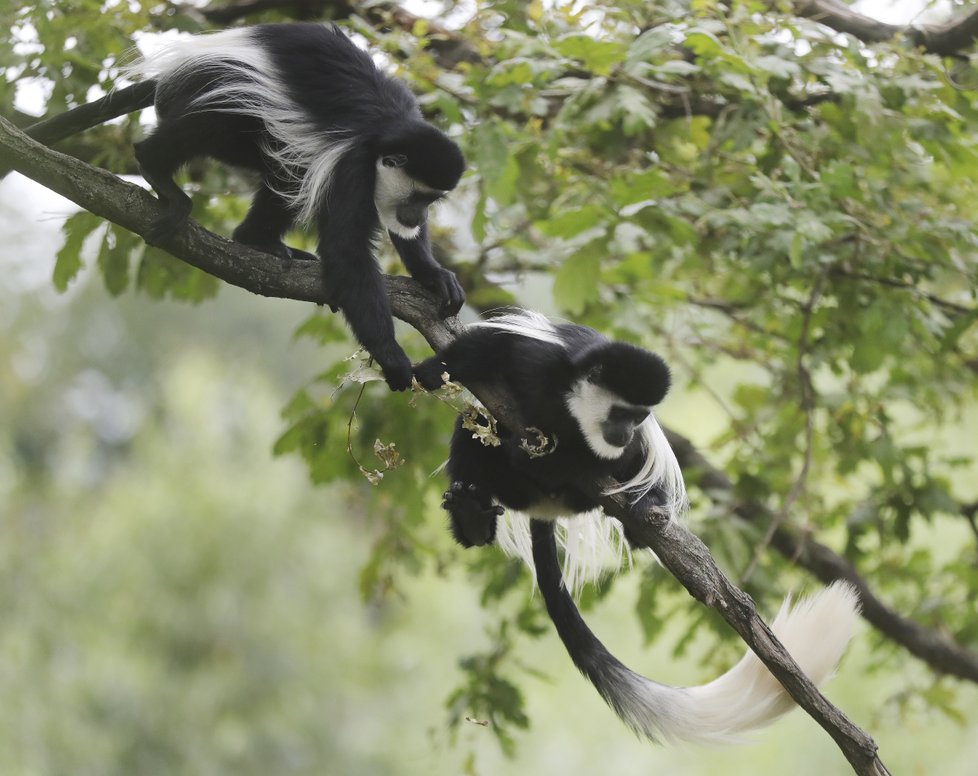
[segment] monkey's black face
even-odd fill
[[[597,457],[608,460],[620,458],[634,439],[638,428],[650,416],[651,408],[630,404],[613,392],[583,377],[575,384],[565,398],[566,406],[577,423],[588,446]]]
[[[647,408],[628,405],[613,405],[608,412],[607,417],[600,424],[601,433],[605,442],[613,448],[623,448],[630,444],[635,434],[636,429],[649,417],[650,412]]]
[[[406,158],[402,155],[389,155],[378,158],[374,199],[380,221],[383,227],[405,239],[413,239],[418,235],[421,225],[425,223],[429,205],[445,193],[432,188],[412,178],[405,170]]]
[[[427,220],[427,208],[441,197],[441,192],[428,192],[416,190],[398,204],[395,209],[396,218],[401,225],[407,228],[419,227]]]

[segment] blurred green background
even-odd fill
[[[973,655],[978,647],[978,72],[970,44],[948,57],[910,45],[906,36],[862,42],[771,2],[519,0],[277,3],[42,0],[0,6],[0,115],[20,126],[105,94],[131,44],[240,23],[296,18],[336,19],[417,93],[425,115],[459,140],[471,165],[459,187],[433,214],[436,249],[466,286],[469,317],[515,300],[657,350],[674,368],[674,388],[658,413],[731,480],[730,493],[691,489],[690,527],[769,615],[787,592],[819,587],[809,570],[765,541],[766,521],[738,519],[733,504],[754,504],[836,552],[899,614]],[[733,748],[655,747],[633,738],[571,666],[526,572],[494,550],[463,552],[450,541],[438,500],[453,411],[437,399],[342,382],[355,346],[336,317],[306,304],[260,298],[220,284],[13,174],[0,182],[0,776],[189,774],[490,775],[849,773],[849,767],[827,734],[799,711]],[[827,695],[876,739],[893,773],[963,776],[978,774],[978,686],[940,673],[862,621]],[[630,569],[584,595],[585,617],[611,649],[633,668],[672,685],[706,682],[737,660],[744,647],[719,617],[697,604],[644,552]],[[248,182],[216,165],[194,163],[181,178],[203,226],[228,235],[247,209]],[[59,147],[115,173],[134,175],[132,147],[152,118],[135,116],[86,131]],[[858,6],[897,23],[939,21],[977,6],[916,3]],[[360,469],[384,468],[371,451],[375,440],[395,444],[406,462],[370,486]],[[415,359],[430,353],[420,337],[402,326],[397,337]],[[380,261],[391,272],[398,266],[381,240]],[[314,239],[296,234],[289,242],[311,249]]]
[[[262,299],[229,287],[212,303],[197,307],[130,296],[112,300],[90,275],[61,297],[47,287],[61,218],[72,207],[14,176],[0,188],[0,232],[11,237],[0,248],[0,310],[4,333],[0,347],[0,772],[6,774],[348,774],[356,776],[434,774],[669,774],[846,773],[848,767],[824,731],[797,710],[744,746],[715,749],[650,746],[630,736],[571,665],[553,632],[525,645],[519,659],[536,672],[523,686],[532,727],[520,739],[517,759],[505,758],[487,728],[464,722],[456,741],[447,733],[445,700],[459,679],[458,656],[485,648],[495,618],[460,568],[426,571],[401,583],[398,595],[364,606],[357,579],[368,558],[374,522],[347,486],[313,488],[301,460],[271,456],[283,403],[317,370],[316,349],[291,337],[306,311],[300,303]],[[827,695],[876,738],[889,765],[907,774],[973,775],[978,757],[978,688],[957,688],[953,716],[928,708],[909,688],[929,686],[925,671],[910,661],[896,677],[867,653],[874,636],[862,625]],[[651,649],[628,612],[636,603],[637,574],[614,586],[613,599],[587,615],[594,629],[626,663],[652,677],[675,684],[704,682],[716,672],[698,663],[716,648],[711,631],[696,638],[685,659],[670,653],[698,606],[669,582],[673,622]],[[702,427],[704,398],[668,399],[662,414],[677,428]],[[957,524],[940,525],[935,549],[969,540]],[[439,528],[441,512],[432,504],[426,518]]]

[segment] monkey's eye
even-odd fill
[[[407,157],[402,154],[396,154],[382,157],[382,163],[384,167],[391,168],[399,168],[404,166],[407,161]]]

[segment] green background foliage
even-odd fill
[[[722,753],[654,749],[632,740],[571,668],[519,566],[493,551],[462,553],[448,540],[438,506],[453,409],[431,396],[389,395],[381,383],[343,380],[354,347],[338,318],[297,303],[265,301],[234,291],[84,212],[67,216],[59,244],[28,200],[7,213],[0,317],[9,333],[0,350],[0,457],[0,698],[0,770],[11,773],[379,773],[671,772],[841,772],[846,766],[827,737],[799,713],[765,734],[756,748]],[[343,21],[416,91],[427,114],[462,143],[471,167],[457,193],[436,213],[438,248],[465,283],[471,315],[514,300],[659,351],[674,365],[675,387],[659,413],[731,477],[738,498],[755,500],[846,556],[887,604],[972,650],[978,649],[978,469],[976,465],[976,94],[970,60],[943,60],[896,41],[868,46],[757,2],[484,2],[457,11],[454,35],[470,55],[449,64],[421,43],[428,28]],[[46,114],[84,103],[110,88],[133,37],[210,28],[200,14],[143,0],[119,4],[50,1],[0,11],[0,104],[6,114],[40,92]],[[974,761],[975,688],[930,671],[888,639],[865,626],[829,693],[883,744],[883,760],[900,771],[967,774]],[[742,647],[723,623],[690,600],[664,571],[641,554],[629,572],[586,595],[587,617],[628,664],[670,683],[699,683],[736,661]],[[694,490],[690,522],[730,574],[770,613],[788,590],[815,589],[817,583],[765,544],[765,526],[737,520],[728,501]],[[227,235],[246,209],[247,181],[202,162],[182,179],[203,225]],[[120,173],[132,173],[131,142],[142,130],[137,116],[92,131],[72,151]],[[50,274],[58,298],[25,281],[23,253]],[[390,470],[371,452],[376,439],[394,445],[405,463]],[[416,359],[427,355],[420,337],[404,327],[398,337]],[[11,203],[24,185],[12,175],[0,192]],[[284,17],[268,12],[247,17],[248,23]],[[377,485],[361,470],[384,472]]]

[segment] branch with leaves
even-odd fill
[[[752,600],[725,577],[702,542],[679,523],[662,519],[646,501],[631,505],[622,496],[599,496],[604,511],[622,522],[635,542],[651,548],[694,598],[714,608],[754,651],[797,702],[830,734],[857,773],[879,775],[889,773],[878,757],[875,742],[830,703],[806,677],[758,614]],[[159,210],[157,202],[149,193],[114,176],[38,144],[0,118],[0,161],[88,210],[142,236]],[[287,267],[278,259],[214,235],[192,221],[185,228],[166,239],[162,247],[180,259],[223,280],[258,294],[319,303],[326,297],[317,264],[296,262]],[[440,321],[430,313],[436,308],[429,294],[411,279],[388,277],[387,286],[394,314],[417,329],[435,350],[441,348],[459,332],[456,320]],[[476,394],[494,416],[518,431],[523,428],[512,408],[512,401],[501,388],[479,388]],[[603,491],[610,483],[593,483],[595,495]]]

